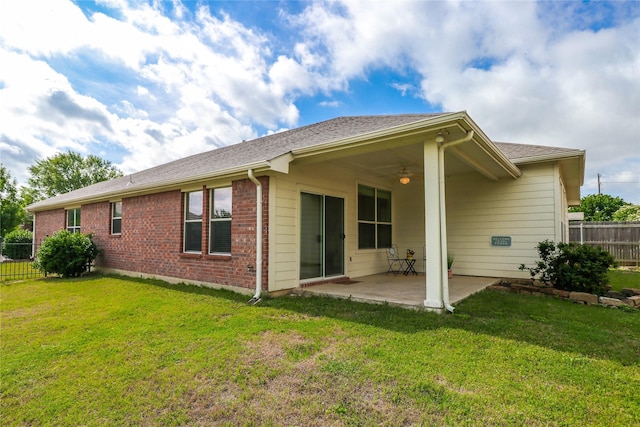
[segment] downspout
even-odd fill
[[[263,262],[262,249],[262,212],[263,208],[262,203],[262,186],[258,179],[253,175],[253,169],[248,169],[248,178],[256,185],[256,262],[256,289],[255,294],[251,300],[247,303],[253,305],[259,302],[262,291],[262,266]]]
[[[441,279],[443,304],[446,310],[453,313],[455,308],[449,304],[449,296],[448,275],[444,272],[448,272],[447,263],[447,239],[442,237],[446,235],[447,228],[446,217],[446,203],[445,188],[444,165],[444,151],[448,148],[468,141],[472,139],[474,135],[474,130],[469,130],[464,138],[452,141],[446,142],[440,134],[435,141],[439,143],[438,160],[439,175],[440,217],[440,240],[442,259],[442,275]]]

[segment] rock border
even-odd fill
[[[503,292],[515,293],[540,296],[548,296],[572,301],[576,303],[591,305],[598,305],[617,308],[620,307],[629,307],[640,310],[640,289],[630,288],[623,288],[621,292],[609,291],[603,296],[588,293],[567,291],[556,289],[538,282],[531,283],[531,281],[524,282],[517,280],[511,280],[503,279],[487,287],[487,289]]]

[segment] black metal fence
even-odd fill
[[[44,277],[44,274],[35,268],[33,264],[34,260],[33,256],[37,251],[39,244],[33,243],[0,243],[0,281],[6,281],[28,279],[33,278]]]

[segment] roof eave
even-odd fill
[[[576,150],[571,152],[565,153],[547,154],[543,155],[535,156],[524,157],[511,159],[514,164],[531,163],[538,163],[542,162],[563,160],[582,157],[582,164],[584,164],[585,150]]]
[[[215,179],[223,179],[229,177],[233,177],[245,173],[250,169],[257,173],[269,170],[283,171],[284,167],[279,160],[273,169],[271,162],[267,160],[235,167],[213,173],[202,174],[184,179],[175,179],[157,182],[136,186],[132,182],[131,187],[121,188],[87,197],[83,196],[56,201],[49,199],[34,203],[26,207],[27,212],[32,213],[47,210],[63,208],[79,204],[88,204],[107,201],[113,198],[126,198],[144,194],[148,194],[152,189],[154,193],[175,189],[195,183]]]
[[[584,183],[584,179],[586,156],[586,150],[576,150],[571,152],[550,154],[512,159],[515,164],[531,164],[549,162],[559,162],[563,176],[565,187],[567,194],[567,202],[569,206],[575,206],[580,204],[580,188]],[[573,174],[566,170],[565,168],[575,168]]]
[[[465,119],[474,132],[477,138],[474,138],[476,144],[480,147],[504,169],[506,173],[514,179],[520,177],[522,173],[515,163],[504,154],[498,147],[470,117],[464,112]]]

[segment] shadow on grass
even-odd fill
[[[170,290],[199,295],[208,295],[229,300],[239,303],[246,303],[251,297],[238,292],[222,289],[216,289],[183,282],[176,284],[170,283],[162,280],[136,277],[114,274],[107,274],[93,273],[85,277],[103,278],[106,277],[153,286]]]
[[[455,314],[437,314],[429,312],[411,310],[383,305],[369,304],[323,297],[289,297],[267,300],[264,305],[301,312],[307,315],[324,316],[350,322],[355,322],[410,334],[444,327],[461,329],[477,334],[484,334],[567,352],[579,353],[585,356],[615,360],[624,365],[640,365],[640,311],[615,309],[598,306],[586,306],[551,298],[501,293],[485,289],[458,303]]]
[[[256,307],[257,313],[264,307],[286,310],[314,317],[325,317],[339,321],[362,324],[408,334],[443,328],[454,328],[549,348],[554,350],[581,354],[590,357],[613,360],[625,365],[640,365],[640,310],[629,311],[595,306],[586,306],[551,298],[502,293],[486,290],[471,296],[458,304],[455,314],[438,314],[430,312],[410,310],[386,305],[361,303],[347,300],[316,296],[305,297],[289,296],[274,298],[264,298]],[[120,276],[108,276],[163,288],[169,290],[221,298],[238,303],[249,302],[250,296],[227,290],[220,290],[188,284],[170,284],[164,281]]]

